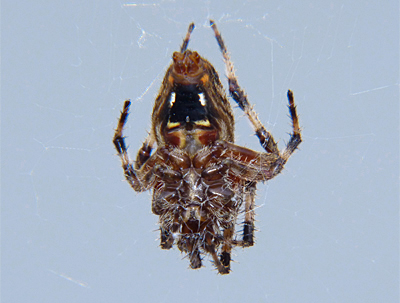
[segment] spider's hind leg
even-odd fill
[[[177,245],[180,251],[184,253],[187,253],[187,257],[189,258],[190,262],[190,266],[192,269],[196,269],[201,268],[202,264],[202,262],[199,245],[199,239],[196,237],[194,237],[182,235],[179,239],[177,243]]]
[[[167,224],[165,225],[160,222],[160,235],[161,233],[160,239],[160,245],[162,249],[169,249],[174,245],[175,239],[176,234],[179,232],[180,225],[179,220],[179,211],[174,211],[172,224]],[[152,211],[157,214],[157,211],[154,212],[154,208]]]
[[[219,259],[215,248],[215,244],[210,242],[213,242],[209,238],[205,246],[205,250],[210,254],[213,260],[215,266],[220,274],[229,274],[230,270],[230,253],[226,252],[222,252]]]
[[[221,265],[217,266],[221,274],[226,274],[230,272],[231,253],[232,249],[233,240],[232,240],[234,233],[235,230],[233,225],[226,228],[224,229],[222,247],[219,261]]]
[[[172,233],[167,230],[160,228],[160,247],[163,249],[168,249],[172,248],[174,241],[174,239]]]
[[[247,192],[244,194],[245,210],[245,217],[243,231],[243,235],[242,246],[245,247],[253,246],[254,244],[254,229],[255,211],[254,212],[255,205],[256,185],[253,181],[247,188]]]

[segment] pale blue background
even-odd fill
[[[122,1],[97,0],[93,1],[2,1],[1,164],[2,302],[316,302],[333,303],[398,302],[399,296],[399,45],[398,1],[179,1],[136,2],[136,6],[124,6]],[[132,98],[132,112],[126,129],[131,155],[135,155],[149,129],[153,101],[173,51],[178,50],[190,22],[197,23],[190,46],[213,63],[225,81],[222,58],[208,23],[214,17],[231,53],[241,85],[245,88],[262,121],[283,147],[290,128],[285,95],[288,88],[294,91],[305,141],[288,163],[283,174],[265,185],[260,185],[257,198],[257,243],[252,249],[235,249],[232,275],[219,277],[208,259],[201,270],[193,271],[178,250],[162,251],[158,246],[157,217],[151,214],[149,193],[137,194],[123,180],[123,173],[111,141],[123,101]],[[236,108],[237,143],[262,151],[243,114]]]

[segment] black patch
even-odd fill
[[[253,246],[254,242],[254,228],[252,222],[246,222],[245,220],[244,224],[243,239],[243,245],[244,247]]]
[[[220,260],[223,266],[227,267],[231,266],[230,265],[231,258],[230,253],[226,252],[222,252],[220,256]]]
[[[180,85],[174,90],[175,96],[175,100],[170,109],[169,114],[169,122],[176,122],[185,123],[189,121],[192,122],[203,120],[205,120],[207,115],[206,107],[201,104],[199,94],[203,93],[194,85]],[[171,92],[169,98],[171,98]]]

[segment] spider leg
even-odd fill
[[[168,249],[172,248],[173,244],[174,241],[173,236],[169,231],[163,228],[160,228],[161,239],[160,240],[160,245],[162,249]]]
[[[282,157],[285,163],[288,159],[292,154],[298,147],[302,140],[301,137],[301,131],[299,125],[298,117],[294,100],[293,92],[289,89],[287,94],[289,103],[288,108],[289,108],[290,116],[292,120],[292,124],[293,130],[289,141],[285,149],[282,153]]]
[[[253,246],[254,242],[254,230],[255,210],[254,212],[255,205],[256,183],[251,181],[247,188],[245,195],[244,193],[245,211],[245,217],[243,231],[243,237],[242,246],[245,247]]]
[[[175,239],[174,238],[174,234],[178,234],[180,225],[179,221],[179,217],[180,215],[178,207],[174,212],[174,216],[172,225],[170,226],[164,226],[162,222],[166,220],[161,219],[160,222],[160,230],[161,236],[160,245],[162,249],[168,249],[172,248]]]
[[[180,52],[183,53],[185,52],[188,46],[190,40],[190,36],[193,31],[195,26],[193,22],[189,25],[189,26],[186,36],[181,47],[181,48]]]
[[[180,251],[183,252],[187,253],[187,257],[189,258],[190,262],[190,267],[193,269],[197,269],[201,267],[202,266],[202,262],[199,247],[199,239],[195,237],[186,236],[182,236],[178,241],[177,245]]]
[[[223,230],[225,231],[224,232],[223,237],[223,243],[221,251],[220,260],[220,262],[224,268],[224,272],[222,273],[229,273],[230,269],[231,254],[232,246],[232,240],[234,233],[234,227],[233,225]]]
[[[229,92],[231,96],[239,106],[244,112],[252,124],[255,130],[256,134],[259,139],[260,143],[266,151],[270,153],[279,154],[278,148],[272,136],[265,128],[258,118],[257,115],[251,106],[244,91],[240,87],[238,83],[237,78],[234,71],[234,66],[231,60],[228,52],[224,42],[220,33],[218,30],[216,25],[213,20],[210,20],[210,24],[213,30],[223,56],[224,61],[226,66],[229,88]]]
[[[125,142],[125,138],[123,135],[123,129],[126,123],[129,113],[129,108],[131,104],[130,100],[126,100],[124,105],[115,133],[113,140],[116,149],[121,160],[125,175],[126,179],[135,191],[143,191],[147,189],[143,186],[141,182],[137,176],[137,170],[140,169],[150,156],[151,150],[152,149],[151,140],[147,140],[143,145],[138,154],[136,163],[134,168],[130,159],[127,152],[127,148]]]
[[[192,269],[196,269],[201,268],[202,264],[200,252],[197,246],[190,254],[189,256],[190,260],[190,265]]]
[[[214,263],[220,274],[229,274],[230,270],[230,265],[229,267],[230,261],[230,253],[226,252],[222,252],[221,257],[220,255],[221,261],[218,257],[215,249],[215,245],[212,241],[212,240],[211,236],[207,235],[206,240],[205,250],[209,253],[210,253],[214,262]]]
[[[138,152],[137,157],[135,163],[135,169],[138,170],[142,167],[145,162],[149,159],[151,155],[151,151],[153,150],[154,144],[154,140],[153,140],[151,135],[149,135],[146,139],[142,146]]]

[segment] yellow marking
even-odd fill
[[[170,129],[180,126],[180,122],[168,122],[167,127],[167,129]]]
[[[209,127],[210,125],[210,123],[208,119],[203,120],[195,121],[194,124],[198,125],[196,126],[200,126]]]

